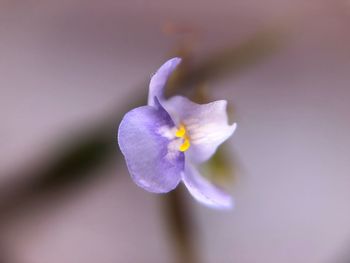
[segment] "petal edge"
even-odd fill
[[[219,209],[229,209],[233,208],[234,204],[232,197],[228,194],[201,176],[199,172],[190,164],[186,164],[184,174],[183,172],[182,180],[186,187],[194,198],[201,203],[209,207]]]

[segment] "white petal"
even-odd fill
[[[166,109],[176,124],[182,123],[185,125],[190,137],[190,141],[191,145],[189,149],[186,153],[186,158],[189,158],[191,162],[200,163],[209,159],[215,152],[218,146],[230,137],[236,129],[236,122],[232,125],[228,125],[228,119],[226,109],[227,102],[224,100],[217,101],[206,104],[197,104],[181,96],[175,96],[164,102],[163,103],[164,108]]]
[[[149,87],[148,101],[148,105],[153,106],[155,106],[154,96],[158,98],[161,103],[163,99],[163,97],[164,89],[167,81],[171,73],[175,70],[177,66],[181,61],[181,59],[176,57],[169,60],[163,64],[153,76],[151,79]]]
[[[182,180],[187,188],[191,194],[195,199],[203,204],[213,208],[225,209],[229,209],[233,207],[233,201],[230,195],[220,189],[208,181],[203,177],[199,173],[191,164],[187,163],[185,165],[185,171],[183,174]]]

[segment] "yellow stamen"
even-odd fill
[[[188,139],[186,138],[183,143],[179,148],[179,149],[181,152],[185,152],[190,147],[190,143]]]
[[[182,144],[179,148],[180,151],[183,152],[184,152],[189,149],[190,145],[190,141],[188,136],[187,133],[185,126],[182,124],[180,124],[179,129],[176,131],[175,136],[183,139],[183,143]]]
[[[180,127],[176,132],[175,136],[179,138],[184,138],[185,134],[186,134],[186,130],[184,126],[185,125],[180,124]]]

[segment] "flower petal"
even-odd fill
[[[231,196],[220,189],[208,181],[203,177],[200,174],[190,163],[186,163],[185,167],[185,171],[182,179],[185,185],[194,198],[201,203],[210,207],[224,209],[228,209],[233,207],[233,201]]]
[[[184,168],[184,154],[179,152],[175,154],[173,152],[169,158],[168,150],[168,146],[171,141],[168,137],[163,135],[163,131],[172,128],[174,124],[169,115],[161,106],[156,107],[144,106],[132,110],[125,115],[119,127],[118,134],[118,142],[121,150],[126,160],[128,168],[132,178],[136,184],[148,191],[158,193],[168,192],[176,187],[181,179],[181,173]]]
[[[186,158],[189,158],[191,162],[200,163],[209,159],[215,152],[218,146],[230,137],[236,129],[236,122],[232,125],[228,125],[228,119],[226,109],[227,102],[224,100],[217,101],[206,104],[197,104],[181,96],[175,96],[162,103],[164,107],[178,126],[180,122],[185,125],[189,134],[191,145],[189,149],[186,153]]]
[[[158,97],[158,98],[161,102],[163,99],[163,91],[167,81],[170,75],[181,61],[181,59],[176,57],[169,60],[163,64],[153,76],[151,79],[149,87],[148,104],[148,105],[153,106],[155,105],[154,98],[154,97]]]

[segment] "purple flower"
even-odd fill
[[[195,199],[208,206],[218,208],[231,208],[233,204],[232,197],[201,176],[196,166],[208,160],[215,152],[218,146],[231,136],[236,128],[236,124],[228,125],[226,109],[227,101],[221,100],[206,104],[197,104],[181,96],[175,96],[165,100],[163,93],[165,85],[169,76],[181,61],[181,58],[173,58],[164,63],[150,81],[148,105],[136,108],[126,113],[119,127],[118,136],[119,145],[127,164],[128,169],[134,182],[145,190],[156,193],[165,193],[172,190],[182,181]]]

